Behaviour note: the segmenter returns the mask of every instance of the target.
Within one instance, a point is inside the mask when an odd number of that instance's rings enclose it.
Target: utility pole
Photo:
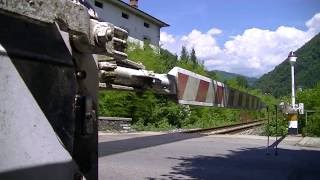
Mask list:
[[[291,67],[291,87],[292,91],[291,100],[291,109],[289,113],[288,111],[288,115],[289,125],[288,134],[294,135],[298,134],[298,111],[297,113],[298,109],[296,106],[295,101],[295,87],[294,70],[294,65],[296,62],[297,57],[295,53],[296,52],[291,51],[288,56],[288,59],[290,63]]]

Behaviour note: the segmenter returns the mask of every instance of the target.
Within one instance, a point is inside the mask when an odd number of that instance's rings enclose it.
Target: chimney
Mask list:
[[[138,8],[138,0],[130,0],[130,6],[135,7],[133,8]]]

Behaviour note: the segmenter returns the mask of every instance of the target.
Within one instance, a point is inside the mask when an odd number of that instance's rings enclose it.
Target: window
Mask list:
[[[103,3],[98,1],[93,2],[96,4],[94,5],[100,8],[103,8]]]
[[[126,19],[129,19],[129,15],[125,13],[122,12],[122,17]]]
[[[148,23],[144,22],[144,27],[149,28],[150,26]]]

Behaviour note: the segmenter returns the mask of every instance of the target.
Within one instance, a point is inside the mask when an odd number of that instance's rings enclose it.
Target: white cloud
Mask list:
[[[212,35],[218,35],[222,33],[222,30],[215,28],[210,29],[207,33],[207,34]]]
[[[320,31],[320,13],[318,13],[311,18],[311,19],[306,22],[306,26],[308,27],[309,31],[313,31],[313,33],[316,33]]]
[[[292,27],[287,27],[281,26],[274,31],[258,29],[259,28],[253,28],[245,30],[242,35],[238,35],[229,41],[225,42],[223,50],[223,56],[228,60],[234,60],[233,64],[230,63],[231,69],[237,69],[237,73],[240,73],[253,76],[257,76],[269,71],[285,59],[289,51],[295,50],[304,44],[309,38],[308,33],[297,29]],[[209,66],[207,68],[215,68]],[[214,56],[213,59],[214,62]]]
[[[174,36],[165,32],[160,32],[160,41],[164,43],[174,43],[176,41],[174,37],[172,37]]]
[[[182,46],[182,42],[180,41],[178,37],[174,37],[174,36],[166,32],[160,32],[160,45],[161,47],[170,51],[173,53],[178,54],[178,52],[180,52]]]
[[[216,38],[223,32],[219,29],[213,28],[205,32],[194,29],[188,34],[181,37],[176,37],[166,33],[161,33],[163,46],[164,47],[175,53],[179,53],[182,45],[186,46],[189,50],[194,46],[196,53],[200,60],[204,61],[207,69],[216,69],[223,70],[250,76],[259,76],[273,69],[278,64],[282,62],[286,58],[289,51],[298,49],[300,47],[320,31],[320,12],[309,19],[306,23],[307,30],[305,31],[292,27],[281,26],[273,31],[265,29],[253,28],[247,29],[241,34],[232,37],[221,46],[217,45]]]
[[[197,30],[192,30],[192,32],[187,35],[182,37],[181,39],[183,44],[190,50],[190,49],[194,48],[198,57],[202,60],[206,60],[211,57],[215,56],[221,52],[221,50],[217,44],[214,36],[221,33],[221,30],[214,28],[207,31],[209,32],[203,33]]]

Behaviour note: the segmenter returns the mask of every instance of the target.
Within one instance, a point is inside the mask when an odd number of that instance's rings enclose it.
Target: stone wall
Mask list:
[[[131,124],[132,118],[116,117],[99,117],[98,128],[99,131],[115,131],[126,132],[131,131]]]

